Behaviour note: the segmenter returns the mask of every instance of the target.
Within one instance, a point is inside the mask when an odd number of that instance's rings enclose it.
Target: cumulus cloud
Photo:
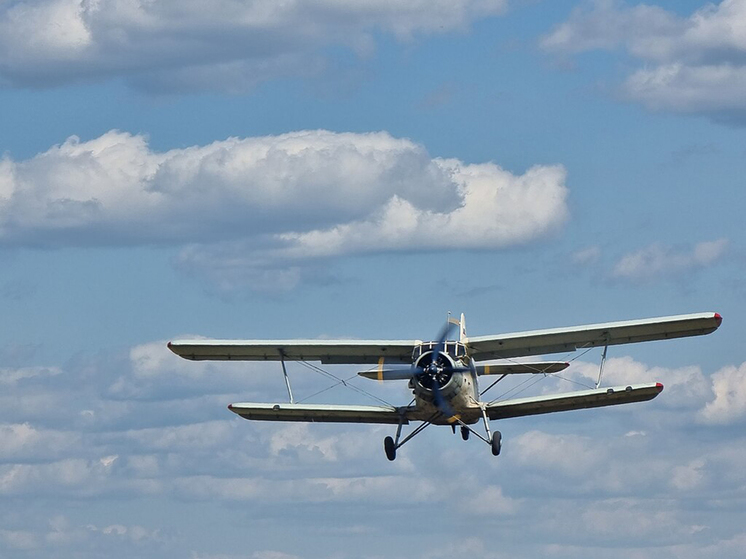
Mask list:
[[[28,423],[21,424],[0,424],[0,463],[9,459],[37,458],[41,456],[53,456],[62,452],[66,449],[79,443],[79,437],[75,433],[38,429]]]
[[[728,114],[742,121],[746,114],[746,0],[724,0],[718,4],[707,4],[688,17],[680,17],[659,7],[641,4],[631,7],[621,1],[597,0],[573,11],[570,17],[542,39],[541,44],[546,51],[570,54],[597,49],[624,49],[631,56],[643,62],[644,66],[630,74],[623,86],[624,95],[651,108],[691,113],[708,113],[720,118]]]
[[[0,162],[0,244],[7,246],[82,246],[152,244],[188,245],[177,260],[182,269],[208,274],[229,285],[242,282],[256,286],[293,287],[321,259],[343,255],[427,249],[496,249],[532,241],[558,229],[567,219],[565,172],[562,166],[536,166],[517,176],[492,163],[469,164],[453,159],[431,158],[423,147],[407,139],[397,139],[384,132],[363,134],[339,133],[317,130],[254,138],[232,138],[207,145],[161,152],[151,151],[145,137],[113,130],[85,143],[74,137],[28,160],[14,161],[6,155]]]
[[[706,404],[699,415],[702,421],[713,424],[724,424],[743,419],[746,414],[746,362],[738,366],[727,366],[712,375],[712,391],[714,395],[714,399]]]
[[[746,362],[736,365],[728,365],[711,374],[704,373],[701,367],[693,365],[673,369],[662,367],[651,367],[628,356],[614,358],[609,358],[604,366],[603,379],[605,386],[656,382],[660,382],[666,387],[663,396],[656,400],[656,406],[671,409],[688,409],[692,411],[691,418],[705,424],[721,425],[737,423],[746,417]],[[597,378],[599,364],[579,361],[572,364],[563,376],[591,385]],[[628,436],[639,434],[631,431]],[[556,389],[556,383],[548,389]]]
[[[474,21],[503,12],[507,0],[472,0],[395,3],[382,0],[364,2],[318,0],[311,2],[238,2],[223,0],[209,4],[171,0],[144,2],[113,0],[23,0],[4,4],[0,8],[0,78],[11,84],[43,86],[122,75],[139,88],[158,91],[203,90],[244,91],[259,82],[281,76],[307,75],[319,72],[324,67],[323,48],[340,45],[363,55],[373,50],[375,33],[390,34],[403,41],[419,35],[465,29]]]
[[[23,368],[5,369],[7,368],[0,369],[0,385],[8,385],[13,386],[28,379],[35,379],[46,378],[61,374],[61,369],[57,367],[21,367]]]
[[[625,255],[617,262],[612,271],[612,276],[619,279],[635,281],[643,281],[671,275],[677,275],[693,271],[713,265],[723,257],[729,244],[727,239],[719,239],[714,241],[699,242],[690,248],[680,249],[669,247],[656,243],[634,252]]]
[[[513,442],[515,457],[521,464],[541,464],[541,467],[554,471],[560,471],[566,475],[577,476],[583,476],[593,469],[603,458],[604,449],[593,447],[587,437],[571,435],[554,435],[538,431],[530,431],[523,434]]]
[[[633,384],[660,382],[665,385],[665,398],[659,398],[656,402],[656,406],[680,408],[684,407],[693,408],[701,406],[710,396],[710,382],[699,366],[688,366],[674,369],[662,367],[651,367],[628,356],[608,358],[606,362],[603,373],[603,382],[605,386],[622,386]],[[599,363],[577,362],[571,365],[566,376],[580,380],[589,385],[594,385],[598,377]]]
[[[705,422],[698,426],[697,444],[692,445],[692,421],[720,394],[727,394],[733,407],[742,399],[731,385],[721,385],[721,376],[731,383],[744,376],[746,365],[707,376],[696,366],[660,370],[627,357],[608,359],[605,376],[609,384],[663,381],[667,389],[657,401],[616,408],[591,410],[493,423],[504,435],[503,454],[495,459],[485,444],[473,438],[465,443],[447,429],[432,427],[405,446],[394,464],[385,459],[380,441],[395,428],[382,426],[246,422],[225,410],[223,397],[202,401],[190,394],[158,396],[160,389],[179,375],[160,341],[85,363],[85,371],[69,365],[58,375],[23,376],[4,386],[15,396],[28,389],[53,403],[42,406],[44,419],[55,423],[54,429],[44,427],[40,421],[5,421],[0,427],[0,493],[4,507],[0,505],[0,554],[63,557],[88,549],[91,557],[169,556],[238,559],[242,548],[212,548],[204,522],[191,522],[211,506],[214,522],[229,522],[238,513],[254,547],[244,553],[272,554],[277,545],[262,534],[277,522],[289,523],[315,546],[330,534],[319,530],[315,510],[344,511],[331,519],[335,537],[376,542],[395,525],[405,525],[423,506],[452,511],[482,531],[508,543],[516,525],[526,526],[527,547],[503,549],[507,555],[540,555],[543,543],[580,547],[562,556],[597,557],[599,546],[688,546],[681,557],[696,557],[698,548],[733,538],[740,528],[741,488],[746,487],[743,437],[737,434],[723,439],[722,427]],[[79,399],[66,404],[75,409],[107,410],[113,404],[109,387],[123,376],[131,384],[156,393],[151,401],[143,401],[140,393],[118,395],[120,421],[79,422],[76,415],[52,406],[80,392]],[[203,363],[180,361],[189,383],[216,382],[224,374],[241,383],[234,363],[220,363],[221,370],[205,369]],[[452,525],[452,516],[436,517],[404,534],[427,540]],[[594,382],[598,364],[576,362],[562,376]],[[703,529],[695,542],[687,538],[709,522],[714,526],[727,517],[716,533]],[[718,506],[692,512],[691,500],[718,502]],[[181,527],[173,538],[156,518],[169,517],[168,527]],[[57,516],[49,510],[75,510],[75,518]],[[158,504],[157,515],[142,514],[155,500]],[[387,551],[371,542],[370,557]],[[734,408],[733,420],[743,417],[744,409]],[[408,401],[409,392],[401,386],[401,402]],[[736,548],[720,556],[739,557]],[[664,531],[643,527],[656,522]],[[620,535],[613,528],[620,523],[626,526]],[[205,418],[204,409],[214,410],[215,416]],[[282,553],[299,553],[293,546]],[[277,386],[285,390],[277,372]],[[546,384],[560,381],[548,376]]]
[[[136,547],[140,552],[144,551],[143,546],[158,545],[166,541],[159,529],[151,530],[139,525],[114,524],[101,527],[94,524],[77,525],[67,516],[57,515],[48,520],[48,527],[35,526],[33,530],[0,530],[0,542],[5,542],[9,549],[28,551],[40,549],[40,556],[54,556],[62,550],[79,549],[87,549],[92,551],[94,555],[109,555],[113,550],[125,547],[132,553]]]

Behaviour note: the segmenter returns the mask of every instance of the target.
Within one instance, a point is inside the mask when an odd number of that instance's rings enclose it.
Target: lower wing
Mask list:
[[[236,403],[228,406],[229,410],[246,419],[253,420],[282,421],[313,422],[373,423],[397,424],[401,421],[404,425],[410,423],[407,417],[413,408],[408,407],[398,408],[391,406],[346,405],[281,403]]]
[[[272,421],[362,423],[397,424],[407,424],[412,420],[432,420],[431,414],[412,406],[397,407],[385,406],[315,404],[279,403],[236,403],[228,406],[229,410],[246,419]],[[664,389],[661,383],[653,383],[597,389],[501,401],[487,404],[486,411],[489,419],[494,420],[572,410],[607,406],[652,400]],[[480,413],[478,407],[462,417],[470,423],[479,419]]]
[[[508,400],[491,403],[487,405],[487,414],[490,419],[501,419],[581,409],[609,406],[650,400],[656,397],[663,389],[663,385],[659,383],[650,383],[589,390]]]

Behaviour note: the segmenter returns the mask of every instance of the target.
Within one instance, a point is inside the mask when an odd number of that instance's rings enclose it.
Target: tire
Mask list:
[[[470,433],[469,429],[463,426],[461,428],[461,436],[464,441],[467,441],[469,438]]]
[[[495,431],[492,437],[491,444],[491,448],[493,456],[499,456],[501,449],[501,440],[502,436],[500,431]]]
[[[386,456],[389,461],[394,461],[396,457],[396,447],[393,438],[388,435],[384,440],[384,447]]]

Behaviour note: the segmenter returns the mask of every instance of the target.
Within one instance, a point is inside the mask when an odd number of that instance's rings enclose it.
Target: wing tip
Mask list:
[[[658,382],[656,384],[656,388],[660,394],[664,388],[664,386],[662,383]]]
[[[722,322],[722,318],[721,314],[716,312],[715,314],[714,312],[714,319],[716,320],[718,328]]]

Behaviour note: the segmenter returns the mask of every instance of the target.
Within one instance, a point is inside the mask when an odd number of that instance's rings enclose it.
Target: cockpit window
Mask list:
[[[455,341],[446,341],[444,344],[444,352],[455,358],[463,358],[466,354],[466,347],[462,343]],[[438,342],[436,341],[429,342],[424,342],[413,349],[413,361],[415,361],[424,353],[433,351]]]

